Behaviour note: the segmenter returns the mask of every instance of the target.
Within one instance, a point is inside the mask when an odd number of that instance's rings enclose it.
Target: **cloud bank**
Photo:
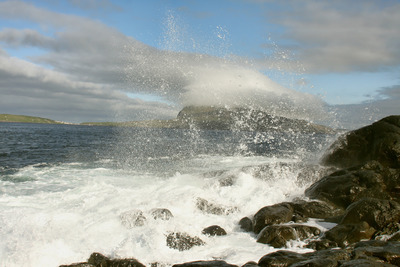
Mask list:
[[[32,47],[43,51],[40,55],[32,56],[24,60],[11,57],[3,49],[1,55],[0,74],[1,80],[0,85],[5,96],[0,101],[1,110],[12,110],[16,107],[15,113],[26,113],[36,115],[48,114],[50,118],[73,121],[86,120],[140,119],[173,117],[183,105],[197,105],[245,106],[263,109],[277,115],[312,119],[315,114],[321,114],[323,102],[311,95],[296,92],[278,85],[250,65],[242,65],[229,60],[201,54],[177,52],[153,48],[121,33],[99,22],[77,16],[62,14],[39,8],[27,3],[16,1],[0,2],[0,17],[12,20],[23,20],[37,26],[27,29],[5,28],[0,31],[0,42],[6,47],[16,49]],[[141,93],[162,96],[167,102],[153,102],[130,98],[123,92]]]

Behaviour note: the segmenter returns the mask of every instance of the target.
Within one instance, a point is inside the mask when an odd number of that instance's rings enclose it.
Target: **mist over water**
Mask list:
[[[272,115],[312,120],[319,119],[325,116],[324,103],[319,97],[290,89],[276,83],[256,68],[256,64],[249,59],[231,57],[229,49],[229,31],[218,26],[215,32],[210,34],[213,41],[216,45],[210,45],[211,41],[205,42],[197,41],[195,35],[184,36],[188,30],[180,24],[184,23],[172,13],[167,13],[165,25],[165,32],[163,40],[165,50],[158,50],[142,46],[134,41],[124,49],[126,64],[125,70],[127,77],[127,82],[131,84],[134,89],[144,93],[155,94],[181,107],[190,105],[201,106],[215,106],[232,108],[237,107],[246,107],[264,111]]]

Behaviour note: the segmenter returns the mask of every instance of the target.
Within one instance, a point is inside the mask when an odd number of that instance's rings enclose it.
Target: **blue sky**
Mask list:
[[[391,114],[400,114],[400,29],[400,1],[329,1],[215,0],[151,0],[145,1],[69,0],[57,1],[43,0],[38,1],[0,1],[0,88],[4,97],[0,101],[0,113],[28,114],[72,122],[161,118],[172,118],[184,105],[242,105],[264,108],[277,115],[295,116],[315,121],[334,121],[346,126],[367,123]],[[325,112],[336,116],[319,116]]]

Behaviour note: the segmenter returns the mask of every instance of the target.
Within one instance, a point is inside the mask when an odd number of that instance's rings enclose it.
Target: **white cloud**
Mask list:
[[[400,22],[400,3],[396,1],[323,1],[311,0],[309,1],[296,1],[280,2],[285,8],[266,15],[268,21],[276,23],[285,27],[286,31],[283,36],[278,37],[291,42],[299,59],[309,72],[321,72],[376,71],[386,67],[396,66],[400,65]]]

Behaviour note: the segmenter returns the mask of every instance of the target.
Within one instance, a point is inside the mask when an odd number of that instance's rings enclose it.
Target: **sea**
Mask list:
[[[166,129],[96,126],[16,123],[0,123],[0,266],[56,266],[86,261],[93,251],[112,258],[135,258],[147,266],[170,266],[174,264],[198,260],[224,260],[229,263],[241,265],[249,261],[258,261],[263,255],[276,251],[274,247],[256,242],[256,236],[241,229],[238,223],[243,217],[251,217],[264,206],[296,199],[305,199],[304,190],[321,176],[325,169],[317,163],[321,156],[337,136],[321,134],[301,134],[290,131],[262,132],[220,131],[194,129]],[[202,239],[205,244],[181,251],[168,246],[166,240],[167,234],[180,232]],[[209,236],[202,234],[202,229],[217,224],[228,233],[224,236]],[[299,252],[309,252],[301,241],[294,241],[287,244],[287,249]],[[168,209],[173,216],[161,219],[154,216],[154,210]],[[216,212],[198,207],[201,200],[226,212]],[[326,230],[327,225],[311,219],[308,223]],[[140,214],[140,224],[134,215]]]

